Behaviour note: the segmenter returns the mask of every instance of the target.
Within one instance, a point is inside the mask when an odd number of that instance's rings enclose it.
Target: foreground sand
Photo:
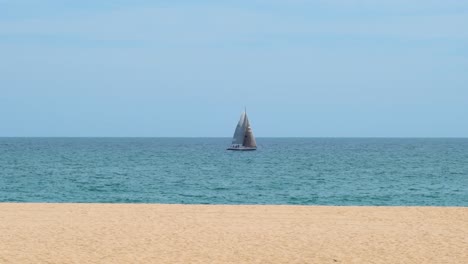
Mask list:
[[[0,263],[233,263],[450,263],[468,263],[468,208],[412,207],[336,207],[302,206],[230,206],[121,204],[26,204],[0,203]]]

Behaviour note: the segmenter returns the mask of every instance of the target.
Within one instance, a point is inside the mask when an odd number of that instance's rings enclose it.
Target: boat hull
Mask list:
[[[257,149],[258,148],[246,147],[240,147],[238,148],[231,147],[227,148],[227,150],[240,151],[253,151]]]

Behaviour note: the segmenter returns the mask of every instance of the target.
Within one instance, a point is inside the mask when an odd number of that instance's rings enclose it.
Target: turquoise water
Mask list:
[[[331,138],[258,138],[259,150],[252,152],[234,152],[224,150],[230,143],[230,138],[0,138],[0,202],[80,202],[242,204],[375,205],[417,205],[468,206],[468,139],[361,139]]]

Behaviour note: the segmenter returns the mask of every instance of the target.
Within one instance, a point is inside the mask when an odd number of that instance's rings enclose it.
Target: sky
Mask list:
[[[322,0],[176,1],[122,0],[106,1],[84,0],[0,0],[0,136],[76,137],[231,137],[241,113],[246,106],[255,135],[259,137],[468,137],[468,1],[400,0]]]

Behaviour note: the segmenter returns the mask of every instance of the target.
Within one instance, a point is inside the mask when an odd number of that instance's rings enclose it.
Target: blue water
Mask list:
[[[227,138],[0,138],[0,202],[79,202],[144,203],[249,204],[362,205],[415,205],[468,206],[468,139],[371,139],[321,138],[258,138],[259,150],[252,152],[234,152],[225,150],[231,140]]]

